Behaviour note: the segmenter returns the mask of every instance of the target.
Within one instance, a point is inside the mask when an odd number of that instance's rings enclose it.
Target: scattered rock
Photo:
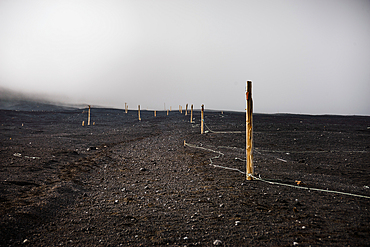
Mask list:
[[[217,246],[221,246],[222,245],[222,241],[220,240],[215,240],[213,243],[213,245]]]

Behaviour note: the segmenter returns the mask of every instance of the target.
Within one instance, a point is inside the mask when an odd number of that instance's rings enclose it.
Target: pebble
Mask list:
[[[241,221],[235,221],[235,225],[237,226],[241,224]]]
[[[213,243],[213,245],[218,246],[222,245],[222,241],[220,240],[215,240]]]
[[[147,169],[145,168],[140,168],[140,171],[147,171]]]

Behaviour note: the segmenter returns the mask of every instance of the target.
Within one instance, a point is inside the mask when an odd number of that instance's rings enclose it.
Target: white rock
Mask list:
[[[215,240],[213,243],[213,245],[218,246],[222,245],[222,241],[220,240]]]

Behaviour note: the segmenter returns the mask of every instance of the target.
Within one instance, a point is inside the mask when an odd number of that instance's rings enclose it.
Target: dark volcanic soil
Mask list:
[[[189,116],[173,111],[167,117],[165,112],[157,112],[157,117],[153,117],[153,112],[142,111],[142,121],[138,121],[137,112],[111,109],[91,109],[92,121],[95,125],[82,127],[81,122],[87,118],[86,110],[58,109],[54,111],[0,111],[0,246],[7,246],[179,246],[213,246],[368,246],[370,242],[370,199],[348,195],[302,189],[254,180],[248,182],[243,173],[210,165],[223,166],[245,171],[245,155],[245,133],[200,133],[199,110],[195,115],[195,123],[191,125]],[[370,117],[347,116],[264,115],[254,114],[254,152],[255,174],[269,181],[292,185],[351,193],[358,195],[370,196]],[[214,131],[245,131],[245,113],[205,111],[205,124]],[[188,144],[206,148],[200,149],[184,145],[184,139]]]

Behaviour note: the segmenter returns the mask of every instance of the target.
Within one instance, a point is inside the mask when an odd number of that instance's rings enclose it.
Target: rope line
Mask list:
[[[245,133],[245,131],[214,131],[210,129],[207,125],[203,119],[204,124],[209,131],[209,132],[214,133],[224,134],[233,133]]]
[[[253,176],[252,174],[247,174],[248,177],[249,176],[256,180],[260,181],[274,185],[277,185],[289,187],[300,189],[310,190],[315,191],[331,193],[339,194],[363,198],[370,199],[370,196],[361,195],[357,194],[350,193],[338,191],[321,189],[309,187],[305,187],[287,184],[284,183],[274,182],[263,179],[260,177]],[[246,172],[244,172],[236,168],[227,167],[213,164],[212,159],[219,158],[221,157],[219,156],[224,156],[224,154],[219,151],[217,151],[210,149],[190,144],[189,144],[184,141],[184,146],[201,149],[204,150],[216,153],[220,155],[210,158],[210,165],[214,167],[220,168],[237,171],[243,174],[246,174]],[[245,161],[245,160],[238,158],[234,158],[237,160]]]
[[[328,190],[315,188],[309,187],[304,187],[293,185],[276,182],[269,181],[261,178],[256,177],[250,174],[247,175],[253,178],[253,179],[265,182],[270,184],[277,185],[285,186],[290,187],[301,189],[317,191],[331,193],[341,194],[345,195],[358,197],[370,199],[370,196],[361,195],[357,194],[350,193],[338,191]]]

